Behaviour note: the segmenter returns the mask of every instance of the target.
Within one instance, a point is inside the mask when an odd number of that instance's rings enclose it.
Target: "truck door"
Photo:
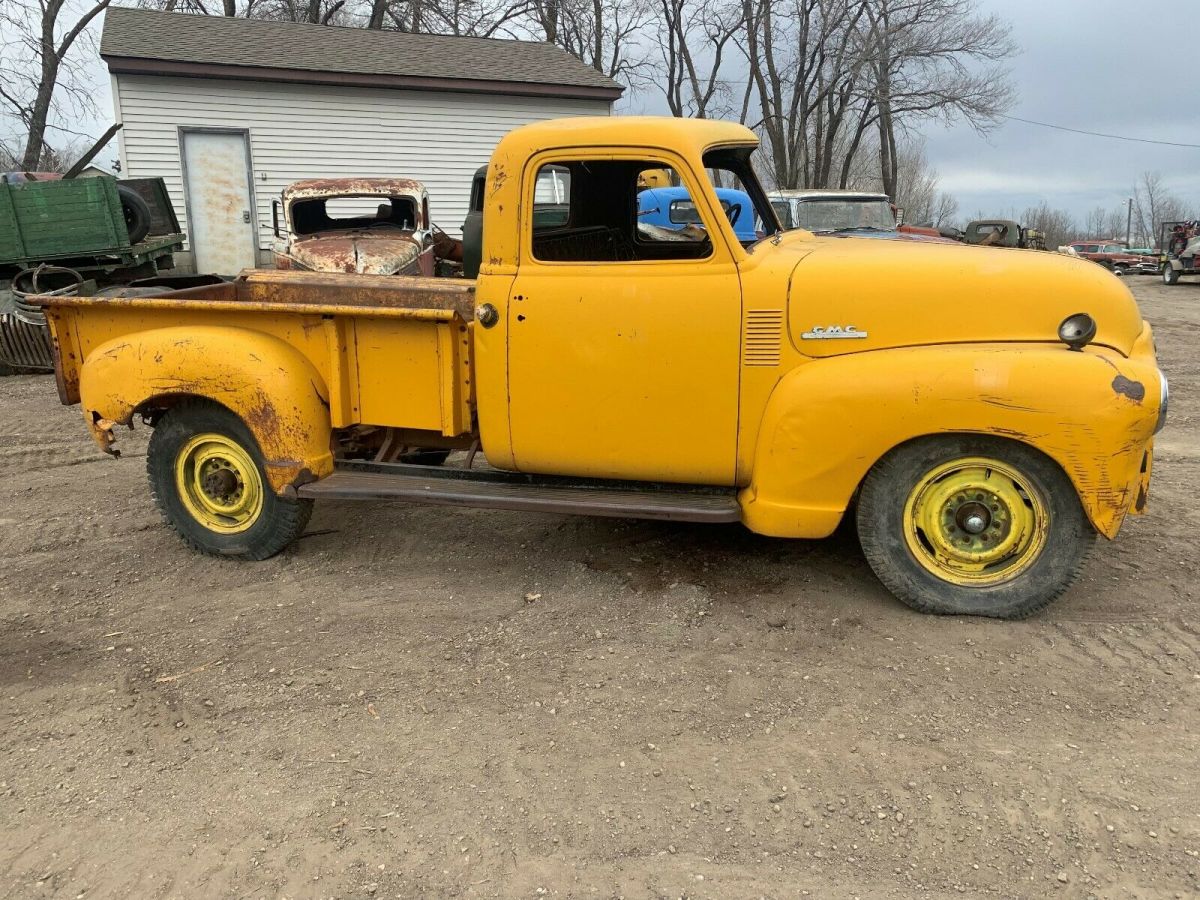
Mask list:
[[[667,156],[614,154],[610,149],[540,156],[525,170],[519,266],[507,299],[509,426],[514,463],[521,471],[719,485],[733,485],[738,421],[740,286],[735,259],[724,230],[713,227],[722,211],[685,166]],[[638,192],[647,188],[644,173],[663,171],[688,191],[665,212],[668,225],[650,225],[639,217]]]

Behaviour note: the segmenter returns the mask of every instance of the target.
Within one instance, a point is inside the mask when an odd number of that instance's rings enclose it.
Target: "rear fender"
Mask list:
[[[94,439],[107,452],[114,453],[112,428],[117,424],[131,424],[134,415],[167,408],[187,398],[204,398],[220,404],[239,416],[253,433],[266,461],[267,477],[275,492],[284,493],[294,486],[323,477],[333,471],[328,390],[318,372],[301,353],[285,341],[262,332],[217,326],[151,329],[110,340],[88,354],[80,370],[79,389],[83,414]]]
[[[852,354],[803,364],[784,377],[773,392],[762,419],[751,482],[740,494],[745,524],[759,533],[791,537],[825,537],[835,530],[865,474],[890,450],[917,437],[951,433],[987,434],[1019,441],[1044,452],[1067,473],[1094,528],[1113,538],[1138,494],[1158,413],[1158,372],[1151,354],[1124,358],[1109,350],[1089,348],[1079,353],[1054,345],[953,345]]]

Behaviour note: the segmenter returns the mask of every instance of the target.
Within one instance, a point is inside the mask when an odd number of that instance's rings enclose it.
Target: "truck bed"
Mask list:
[[[250,270],[232,282],[165,292],[160,296],[38,298],[52,326],[63,402],[78,403],[81,369],[115,347],[142,342],[152,344],[152,331],[171,329],[203,329],[211,342],[213,327],[228,335],[219,345],[236,349],[245,337],[251,343],[265,333],[299,351],[324,382],[322,394],[328,398],[331,423],[335,429],[360,424],[430,431],[452,437],[470,430],[472,397],[469,327],[473,314],[475,284],[470,280]],[[186,390],[187,384],[164,385],[163,389]],[[155,378],[152,360],[147,378]]]

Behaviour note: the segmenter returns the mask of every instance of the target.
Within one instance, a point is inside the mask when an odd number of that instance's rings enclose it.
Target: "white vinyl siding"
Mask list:
[[[474,94],[121,74],[114,77],[115,117],[125,125],[120,133],[120,158],[126,177],[163,177],[184,231],[188,231],[180,158],[180,128],[228,128],[249,130],[259,248],[268,250],[273,240],[271,203],[290,182],[311,177],[392,176],[420,179],[429,189],[432,221],[457,236],[467,212],[472,177],[476,169],[487,162],[498,139],[519,125],[563,116],[611,114],[608,100],[571,100]]]

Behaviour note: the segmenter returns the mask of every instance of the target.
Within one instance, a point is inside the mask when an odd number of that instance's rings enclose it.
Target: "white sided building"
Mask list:
[[[572,115],[607,115],[624,88],[554,45],[547,43],[391,32],[169,13],[121,7],[106,12],[100,51],[111,75],[122,172],[128,177],[163,177],[188,243],[177,261],[200,272],[232,273],[269,261],[273,234],[271,205],[285,185],[304,178],[397,177],[421,180],[428,187],[433,222],[456,235],[467,212],[473,172],[487,161],[498,139],[513,128],[535,121]]]

